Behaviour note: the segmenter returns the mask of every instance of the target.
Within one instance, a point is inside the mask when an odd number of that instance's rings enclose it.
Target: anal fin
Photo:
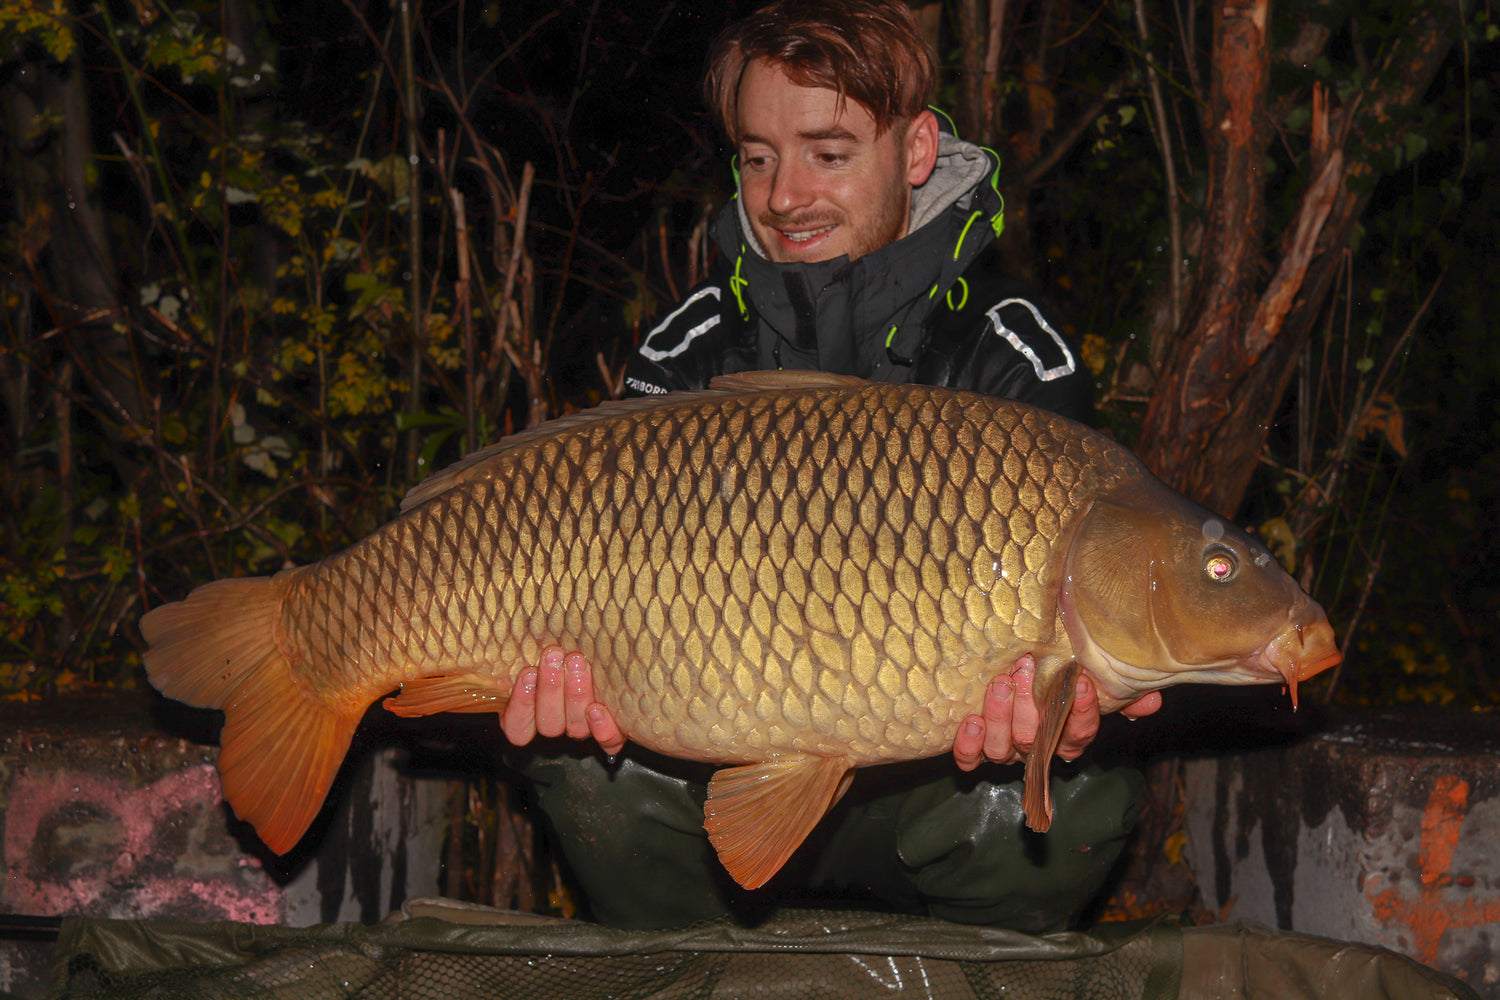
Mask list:
[[[773,877],[847,788],[853,773],[847,758],[793,754],[765,762],[722,769],[709,780],[704,826],[725,868],[739,885],[755,890]]]
[[[1038,685],[1033,689],[1039,715],[1038,733],[1031,752],[1026,761],[1024,777],[1023,808],[1027,827],[1037,832],[1046,832],[1050,827],[1052,816],[1052,802],[1050,792],[1050,764],[1060,742],[1070,713],[1082,667],[1076,660],[1071,660],[1059,670],[1045,678],[1038,672]]]
[[[509,699],[510,684],[492,676],[476,674],[462,674],[426,677],[405,681],[399,694],[384,700],[384,707],[396,715],[409,718],[449,712],[464,713],[503,712]]]

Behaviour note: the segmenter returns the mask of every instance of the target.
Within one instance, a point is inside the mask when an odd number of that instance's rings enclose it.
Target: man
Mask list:
[[[767,368],[814,368],[882,380],[935,384],[1011,397],[1091,422],[1091,383],[1075,351],[1022,285],[998,273],[993,243],[1003,217],[992,155],[947,133],[928,106],[934,63],[909,11],[899,0],[778,0],[727,31],[711,56],[705,95],[737,151],[739,194],[717,219],[714,235],[721,256],[714,272],[649,333],[626,368],[626,385],[638,395],[704,387],[716,374]],[[957,774],[941,760],[888,770],[881,780],[859,782],[771,884],[791,894],[866,893],[901,908],[1037,932],[1059,929],[1078,915],[1113,863],[1133,822],[1140,775],[1094,767],[1059,778],[1054,827],[1044,838],[1021,832],[1020,776],[1002,771],[1000,783]],[[605,922],[634,927],[664,926],[729,912],[745,915],[766,897],[740,892],[718,866],[700,824],[707,770],[631,749],[621,760],[518,754],[595,914]],[[536,734],[593,737],[610,756],[626,742],[602,705],[594,704],[587,662],[553,648],[519,679],[501,725],[512,744],[524,745]],[[1029,657],[991,685],[982,714],[965,720],[953,749],[959,769],[1024,760],[1038,728]],[[1081,682],[1059,756],[1076,758],[1099,729],[1098,699],[1087,680]],[[1136,717],[1156,710],[1161,698],[1153,693],[1126,711]]]

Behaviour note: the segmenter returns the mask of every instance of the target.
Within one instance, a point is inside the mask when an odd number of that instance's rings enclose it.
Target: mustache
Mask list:
[[[765,210],[756,216],[756,221],[767,228],[784,229],[816,229],[843,223],[842,216],[824,214],[799,216],[784,216]]]

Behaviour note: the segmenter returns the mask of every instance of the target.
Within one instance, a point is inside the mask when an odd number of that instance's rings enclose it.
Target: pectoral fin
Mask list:
[[[385,699],[384,707],[395,715],[409,718],[448,712],[466,713],[503,712],[509,698],[509,682],[489,676],[476,674],[464,674],[420,678],[404,682],[398,695]]]
[[[1045,676],[1039,671],[1033,691],[1039,715],[1038,734],[1025,766],[1023,804],[1027,827],[1038,832],[1046,832],[1050,827],[1052,816],[1049,773],[1050,762],[1060,743],[1065,725],[1070,713],[1082,667],[1076,660],[1070,660],[1064,667]]]
[[[748,889],[759,888],[775,874],[847,788],[853,773],[847,758],[794,754],[763,763],[721,769],[709,781],[704,826],[724,866],[737,883]]]

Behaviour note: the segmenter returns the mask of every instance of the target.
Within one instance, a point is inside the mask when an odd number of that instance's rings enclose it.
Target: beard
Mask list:
[[[880,199],[877,204],[877,212],[864,227],[854,230],[851,236],[851,244],[848,254],[852,261],[887,246],[905,235],[910,211],[909,196],[904,198],[888,197]]]
[[[896,191],[874,199],[875,213],[855,223],[841,213],[818,212],[784,217],[765,210],[754,218],[763,231],[757,234],[771,259],[778,259],[774,230],[792,230],[811,231],[836,225],[842,238],[834,252],[818,259],[829,259],[846,254],[851,261],[881,249],[905,235],[910,209],[909,188],[906,192]]]

